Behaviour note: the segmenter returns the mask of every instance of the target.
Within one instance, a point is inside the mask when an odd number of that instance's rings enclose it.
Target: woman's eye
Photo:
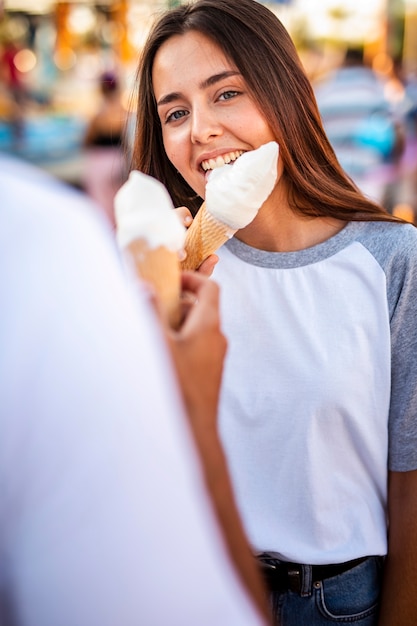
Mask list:
[[[239,93],[238,91],[230,90],[224,92],[220,95],[219,100],[226,100],[231,99],[237,96]]]
[[[177,110],[175,111],[169,115],[167,117],[165,121],[167,122],[179,120],[181,118],[187,115],[187,111],[183,110]]]

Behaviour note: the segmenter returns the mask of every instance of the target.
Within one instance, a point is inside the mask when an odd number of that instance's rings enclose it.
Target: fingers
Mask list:
[[[194,272],[183,272],[182,277],[182,283],[183,293],[186,294],[185,301],[185,319],[183,320],[182,329],[187,332],[206,325],[220,326],[219,303],[219,288],[216,283],[200,273]]]
[[[202,291],[206,290],[210,290],[218,294],[219,289],[216,283],[210,280],[203,274],[199,272],[184,271],[181,276],[182,286],[183,291],[192,293],[198,298]]]
[[[198,304],[198,300],[197,296],[192,293],[188,291],[183,291],[181,294],[180,304],[181,308],[181,326],[190,313],[191,309],[197,304]]]
[[[179,329],[168,334],[169,343],[183,395],[192,423],[203,422],[203,428],[212,427],[216,420],[219,393],[224,360],[227,349],[227,341],[221,329],[219,307],[219,289],[216,283],[200,273],[194,272],[182,272],[182,291],[186,294],[187,308],[185,319]]]
[[[202,274],[208,277],[212,275],[214,268],[217,263],[219,259],[217,255],[213,254],[203,261],[203,262],[198,269],[198,273]]]
[[[213,254],[203,261],[203,262],[199,267],[197,271],[202,274],[208,277],[212,275],[214,268],[218,261],[218,257],[214,254]],[[174,209],[180,220],[183,225],[187,228],[192,224],[193,218],[191,213],[187,207],[183,206]],[[185,260],[186,254],[184,250],[182,250],[179,255],[181,261]]]
[[[173,209],[176,213],[182,224],[187,228],[189,227],[193,220],[192,214],[191,213],[187,207],[183,206]]]
[[[187,207],[181,206],[173,209],[182,224],[187,228],[192,224],[193,218],[191,213]],[[186,257],[186,253],[184,249],[178,251],[178,255],[180,262],[184,261]],[[206,274],[209,275],[211,274]]]

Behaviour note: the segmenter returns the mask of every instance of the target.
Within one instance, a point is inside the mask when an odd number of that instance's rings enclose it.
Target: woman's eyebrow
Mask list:
[[[229,70],[211,76],[206,79],[199,84],[199,89],[204,89],[214,85],[222,80],[234,76],[241,74],[236,70]],[[158,100],[157,105],[159,107],[170,103],[176,100],[181,99],[182,95],[181,92],[172,92],[163,96]]]
[[[165,105],[170,103],[181,98],[181,93],[179,92],[172,92],[160,98],[157,103],[157,107]]]
[[[200,88],[204,89],[205,88],[209,87],[226,78],[233,77],[231,76],[241,75],[239,74],[241,73],[236,70],[228,70],[230,71],[225,71],[211,76],[200,83]]]

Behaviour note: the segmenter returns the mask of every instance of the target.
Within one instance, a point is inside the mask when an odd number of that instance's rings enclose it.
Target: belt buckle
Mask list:
[[[275,559],[270,558],[266,558],[262,556],[257,558],[258,559],[263,577],[268,589],[271,591],[283,592],[287,587],[286,582],[287,584],[286,570],[285,573],[285,577],[286,583],[283,582],[283,573],[280,567],[280,562]]]
[[[302,577],[303,573],[301,568],[289,567],[287,571],[288,581],[288,588],[292,591],[297,593],[301,593],[302,585]]]

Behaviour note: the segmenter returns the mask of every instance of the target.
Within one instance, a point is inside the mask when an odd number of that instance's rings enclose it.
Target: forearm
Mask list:
[[[199,431],[194,428],[194,437],[202,460],[206,483],[212,499],[214,510],[223,533],[226,545],[231,558],[245,586],[269,624],[270,616],[267,606],[267,593],[260,575],[256,561],[250,549],[237,507],[230,479],[226,460],[217,433],[213,431]]]
[[[380,615],[379,626],[409,626],[417,622],[416,590],[415,592],[416,573],[415,564],[411,562],[411,554],[403,554],[399,555],[389,555],[386,561]]]
[[[177,333],[168,333],[168,339],[191,428],[200,457],[206,483],[225,543],[236,570],[246,588],[263,615],[267,615],[267,597],[256,561],[251,552],[236,505],[226,460],[217,430],[217,415],[224,358],[226,351],[226,341],[220,329],[218,306],[218,288],[210,281],[195,274],[190,274],[185,279],[185,286],[196,296],[196,304],[192,306],[183,325]]]
[[[408,626],[417,623],[417,596],[416,591],[417,579],[417,473],[417,472],[391,473],[389,493],[389,531],[388,554],[385,566],[379,626]]]
[[[186,391],[183,384],[184,398],[191,428],[201,461],[206,484],[219,525],[222,532],[227,550],[238,574],[253,600],[269,624],[270,618],[267,606],[267,594],[255,559],[250,549],[237,507],[231,482],[227,463],[217,429],[218,390],[219,384],[211,383],[206,385],[204,394],[191,384]]]

